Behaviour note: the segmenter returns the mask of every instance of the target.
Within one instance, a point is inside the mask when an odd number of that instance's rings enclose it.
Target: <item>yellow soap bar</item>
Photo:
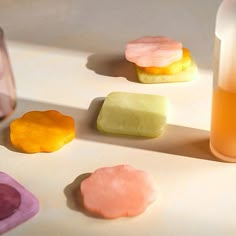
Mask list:
[[[75,126],[73,118],[69,116],[64,115],[59,112],[55,110],[49,110],[47,111],[32,111],[28,112],[21,117],[11,122],[10,127],[10,139],[13,146],[22,151],[28,153],[47,152],[51,152],[55,151],[59,149],[67,143],[71,141],[75,136]]]
[[[108,133],[129,135],[149,137],[157,137],[163,134],[166,125],[168,105],[168,101],[167,97],[163,96],[147,94],[132,93],[120,92],[112,92],[106,97],[97,119],[97,130]]]

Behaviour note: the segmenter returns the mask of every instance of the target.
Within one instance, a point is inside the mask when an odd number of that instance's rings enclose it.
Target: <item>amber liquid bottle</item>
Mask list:
[[[212,111],[211,122],[210,143],[210,147],[213,154],[220,159],[229,162],[236,162],[236,0],[223,0],[218,10],[216,21],[215,36],[214,68],[213,69],[213,88]]]
[[[0,27],[0,121],[1,121],[7,117],[13,112],[16,105],[16,96],[14,79],[11,67],[10,62],[5,43],[3,30]]]

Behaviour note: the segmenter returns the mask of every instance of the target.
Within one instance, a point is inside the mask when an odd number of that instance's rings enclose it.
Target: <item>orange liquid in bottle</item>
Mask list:
[[[212,152],[218,157],[223,160],[232,162],[236,162],[236,92],[230,92],[219,87],[213,90],[213,95],[212,114],[211,127],[211,131],[210,144]]]

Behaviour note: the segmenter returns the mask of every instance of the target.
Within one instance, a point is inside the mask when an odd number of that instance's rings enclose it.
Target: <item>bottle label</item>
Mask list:
[[[213,70],[213,87],[215,90],[218,86],[219,79],[220,73],[220,55],[221,45],[221,41],[217,36],[216,34],[215,37],[214,49]]]

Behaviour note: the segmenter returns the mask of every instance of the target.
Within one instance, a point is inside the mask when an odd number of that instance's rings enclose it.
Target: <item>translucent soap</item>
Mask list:
[[[138,136],[149,137],[157,137],[163,134],[166,125],[168,105],[168,98],[164,96],[155,95],[147,94],[131,93],[121,92],[112,92],[106,97],[97,119],[97,129],[100,131],[113,134],[118,134]]]

